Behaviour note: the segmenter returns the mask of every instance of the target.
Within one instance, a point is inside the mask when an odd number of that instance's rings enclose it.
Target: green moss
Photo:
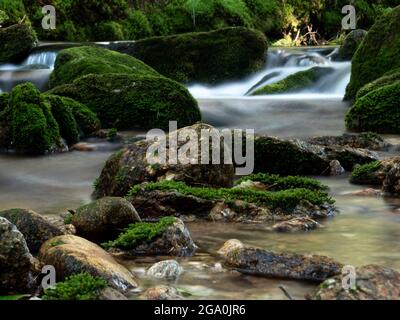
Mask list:
[[[25,8],[23,0],[0,0],[0,10],[4,11],[7,17],[8,18],[3,20],[5,26],[12,24],[15,24],[22,20],[26,14]]]
[[[36,40],[36,37],[29,25],[23,24],[17,24],[6,28],[0,28],[0,62],[7,62],[21,59],[25,57],[33,47]]]
[[[4,296],[0,296],[0,301],[13,300],[21,300],[21,299],[30,297],[30,295],[28,294],[20,294],[18,295],[12,295]]]
[[[315,205],[321,205],[325,203],[333,203],[333,201],[324,191],[314,191],[307,189],[291,189],[275,192],[251,190],[252,189],[242,189],[236,188],[232,189],[222,188],[218,189],[193,187],[187,185],[181,182],[165,181],[160,182],[153,182],[143,185],[137,185],[131,188],[128,196],[134,196],[142,190],[150,191],[154,190],[165,191],[175,190],[185,195],[189,195],[208,200],[221,200],[232,203],[237,200],[241,200],[248,203],[253,203],[273,209],[282,208],[280,209],[290,210],[294,209],[300,203],[305,200]]]
[[[143,243],[149,243],[162,236],[168,228],[170,226],[174,223],[175,219],[174,217],[165,217],[160,219],[157,223],[151,223],[143,222],[132,224],[125,230],[121,233],[117,239],[103,244],[103,246],[107,248],[111,248],[132,249]]]
[[[377,171],[381,169],[381,163],[380,161],[376,161],[371,163],[356,167],[353,171],[350,177],[350,182],[356,184],[376,185],[380,185],[382,183],[381,182],[376,175]]]
[[[379,78],[389,71],[400,67],[400,37],[399,29],[400,31],[400,5],[387,14],[382,16],[373,26],[369,31],[366,37],[355,54],[352,61],[352,68],[351,79],[346,91],[346,99],[354,99],[358,91],[365,85]]]
[[[269,174],[261,173],[256,174],[252,174],[244,177],[237,181],[236,186],[245,181],[251,181],[260,182],[268,186],[268,191],[277,191],[289,189],[295,189],[300,188],[312,190],[317,191],[325,191],[329,188],[321,184],[321,182],[315,179],[304,177],[296,176],[292,176],[282,177],[278,175]]]
[[[384,86],[372,91],[358,99],[348,112],[346,115],[346,127],[352,130],[363,131],[372,131],[382,133],[400,133],[400,80],[390,85]]]
[[[72,224],[73,216],[73,214],[69,213],[64,219],[64,223],[65,225]]]
[[[60,52],[57,57],[54,70],[50,79],[50,86],[53,87],[64,84],[72,83],[76,79],[82,76],[90,74],[103,74],[112,73],[131,74],[147,76],[158,76],[158,73],[142,62],[132,57],[113,51],[93,46],[84,46],[65,49]]]
[[[66,244],[61,240],[53,240],[55,241],[51,241],[50,244],[51,247],[54,247]],[[67,224],[66,222],[65,224]]]
[[[107,140],[110,141],[114,140],[118,133],[118,130],[116,128],[112,128],[108,130],[107,135]]]
[[[392,84],[395,82],[400,81],[400,68],[394,70],[375,80],[370,83],[367,84],[360,89],[357,94],[356,99],[358,99],[379,88],[388,85]]]
[[[284,79],[272,84],[267,85],[255,91],[252,95],[259,95],[274,94],[292,92],[299,91],[312,86],[314,84],[323,76],[330,73],[334,69],[330,68],[318,67],[314,67],[309,70],[298,72]]]
[[[136,57],[152,67],[165,76],[184,83],[195,81],[210,83],[214,83],[229,79],[240,78],[258,70],[265,64],[265,55],[267,48],[267,44],[265,36],[260,32],[244,28],[228,28],[216,31],[197,33],[189,33],[163,37],[158,37],[141,40],[136,42],[131,53]]]
[[[101,41],[117,41],[124,40],[125,38],[124,32],[124,28],[120,23],[113,21],[103,21],[98,24],[96,31],[97,33],[97,39]]]
[[[145,14],[141,11],[137,10],[131,10],[125,23],[125,34],[127,39],[135,40],[144,38],[152,36],[153,32],[152,27],[148,19]]]
[[[186,89],[178,83],[163,77],[122,74],[103,74],[99,75],[91,74],[78,79],[71,84],[54,88],[50,93],[69,97],[84,104],[97,114],[103,126],[120,129],[126,129],[139,128],[143,129],[158,128],[168,128],[170,120],[176,120],[179,127],[190,125],[200,120],[201,116],[197,103]]]
[[[4,93],[0,94],[0,115],[1,113],[1,112],[5,110],[8,105],[9,98],[9,94],[7,93]]]
[[[98,277],[94,277],[87,273],[81,273],[68,277],[64,282],[60,282],[56,284],[55,288],[46,289],[41,299],[48,300],[96,300],[98,297],[101,290],[107,287],[107,282],[103,279]]]

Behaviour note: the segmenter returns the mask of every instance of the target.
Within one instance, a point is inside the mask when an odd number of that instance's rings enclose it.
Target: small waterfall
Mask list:
[[[274,95],[275,98],[294,98],[298,95],[305,96],[308,98],[325,96],[332,98],[340,98],[344,96],[345,89],[350,79],[351,62],[335,62],[331,61],[330,56],[332,49],[270,49],[268,53],[267,63],[264,69],[253,75],[241,81],[229,82],[215,86],[210,86],[199,84],[195,84],[188,87],[193,96],[197,98],[242,98],[264,85],[274,83],[283,79],[292,74],[309,69],[315,66],[334,68],[334,72],[328,74],[324,77],[313,87],[296,94]],[[258,96],[253,98],[261,99],[264,96]],[[268,96],[269,99],[274,97]]]

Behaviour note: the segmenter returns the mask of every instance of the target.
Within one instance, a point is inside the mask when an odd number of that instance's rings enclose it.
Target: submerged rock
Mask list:
[[[332,160],[330,163],[330,176],[338,176],[344,173],[345,171],[345,170],[341,165],[341,163],[337,160]]]
[[[156,37],[137,41],[133,43],[117,43],[110,45],[111,49],[132,55],[148,64],[162,74],[175,80],[186,83],[197,81],[207,83],[214,83],[243,77],[262,68],[265,62],[267,47],[267,42],[265,37],[261,32],[241,27],[234,27],[208,32],[190,33],[161,37]]]
[[[0,62],[8,62],[12,61],[19,60],[25,57],[35,45],[36,41],[35,34],[31,27],[26,24],[22,23],[13,25],[6,28],[0,28]]]
[[[220,137],[218,131],[211,126],[206,124],[196,124],[190,127],[186,127],[172,133],[165,139],[156,142],[151,140],[139,141],[128,146],[110,157],[102,171],[100,177],[96,182],[95,197],[108,196],[108,195],[119,196],[125,196],[131,187],[146,181],[155,181],[166,180],[183,181],[189,184],[209,186],[214,186],[229,187],[233,185],[234,171],[233,164],[224,164],[224,154],[225,146],[222,139],[218,139],[218,146],[213,143],[209,143],[210,164],[201,164],[202,155],[206,152],[200,148],[202,137],[202,132]],[[185,151],[188,145],[186,140],[179,139],[176,147],[169,140],[174,134],[185,137],[196,134],[194,140],[199,146],[196,153],[196,164],[190,164],[194,162],[172,161],[168,161],[170,152],[177,154]],[[151,155],[154,162],[160,162],[152,164],[148,162],[147,153],[150,148],[163,147],[164,144],[167,158],[164,162],[160,160],[161,155]],[[220,164],[211,164],[211,156],[213,148],[220,148],[221,151],[218,157]]]
[[[188,256],[193,255],[197,248],[191,236],[189,231],[181,220],[173,217],[165,217],[154,223],[145,222],[133,224],[123,232],[119,236],[116,240],[102,244],[112,253],[120,257],[125,258],[134,257],[138,255],[148,255],[146,256],[159,255]]]
[[[0,216],[5,218],[9,221],[14,224],[23,235],[25,239],[29,249],[31,253],[37,253],[43,243],[50,239],[63,234],[62,230],[43,217],[37,213],[33,211],[25,209],[11,209],[9,210],[1,211]]]
[[[183,269],[176,260],[165,260],[154,264],[147,270],[146,274],[149,276],[156,278],[168,279],[175,280],[179,278],[183,271]]]
[[[351,196],[368,197],[378,197],[382,195],[382,192],[379,190],[368,188],[369,189],[365,189],[353,192],[345,193],[346,196]]]
[[[274,231],[281,232],[291,232],[308,231],[320,228],[322,227],[322,225],[312,219],[307,217],[302,217],[304,218],[296,218],[281,222],[277,223],[272,226],[272,230]]]
[[[313,295],[312,299],[317,300],[397,300],[400,295],[400,273],[392,269],[374,265],[367,265],[355,268],[356,274],[356,286],[347,290],[343,288],[341,275],[329,279],[322,283],[317,292]]]
[[[86,272],[96,277],[100,277],[106,280],[110,286],[122,292],[127,292],[133,289],[137,288],[138,284],[133,274],[128,269],[117,263],[111,255],[95,244],[89,241],[79,237],[71,235],[62,235],[49,240],[43,244],[40,250],[39,257],[40,261],[44,263],[55,267],[58,281],[61,281],[67,277],[82,272]]]
[[[346,37],[343,43],[340,47],[338,53],[338,54],[335,60],[340,61],[350,61],[361,43],[367,35],[367,31],[360,29],[355,29],[357,30],[352,30]]]
[[[3,294],[27,292],[31,292],[34,287],[35,265],[34,259],[30,253],[25,240],[21,232],[13,224],[3,217],[0,217],[0,293]]]
[[[157,287],[149,288],[144,294],[146,299],[149,300],[181,300],[185,299],[183,297],[176,288],[169,286],[162,285]]]
[[[141,221],[140,217],[130,202],[123,198],[113,197],[105,197],[77,209],[75,214],[72,217],[71,223],[75,226],[78,235],[94,241],[101,241],[108,240],[118,235],[122,229],[126,228],[129,224]]]
[[[342,265],[334,260],[325,256],[311,255],[303,255],[284,253],[280,253],[244,246],[239,247],[238,245],[232,247],[232,250],[224,250],[225,265],[244,274],[247,274],[266,277],[313,281],[320,282],[341,272]]]

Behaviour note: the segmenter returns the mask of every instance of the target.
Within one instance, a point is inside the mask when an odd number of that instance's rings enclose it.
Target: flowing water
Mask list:
[[[347,176],[332,178],[318,178],[330,187],[331,193],[335,198],[340,214],[333,218],[323,222],[325,228],[307,233],[284,234],[268,232],[266,225],[205,223],[189,223],[188,226],[200,250],[192,259],[179,259],[186,272],[174,285],[180,289],[191,294],[194,299],[286,299],[279,286],[283,285],[295,298],[301,299],[316,288],[315,284],[305,282],[258,278],[231,273],[221,273],[213,266],[220,261],[213,254],[227,239],[236,238],[248,244],[279,251],[321,254],[335,258],[343,263],[357,266],[372,263],[380,264],[400,270],[400,201],[396,199],[386,199],[378,197],[353,197],[345,194],[361,188],[349,184]],[[268,63],[263,70],[244,80],[211,87],[198,84],[188,87],[199,103],[205,121],[221,128],[253,128],[258,132],[284,137],[306,137],[331,134],[338,135],[344,132],[344,115],[349,105],[341,101],[350,75],[350,62],[336,63],[330,61],[328,56],[332,49],[301,49],[293,50],[271,49],[268,55]],[[29,158],[10,155],[0,155],[0,210],[15,207],[31,208],[43,214],[57,214],[89,202],[93,182],[98,175],[107,158],[119,145],[94,142],[98,150],[91,152],[71,152],[54,156]],[[0,65],[0,89],[7,92],[20,81],[30,80],[42,88],[46,86],[59,46],[49,46],[36,51],[24,62],[18,65]],[[251,97],[247,95],[263,84],[275,82],[290,74],[307,69],[315,65],[334,68],[333,72],[322,79],[314,86],[296,94]],[[149,265],[162,258],[145,258],[124,262],[128,267],[142,277],[141,285],[143,289],[160,282],[145,278],[144,273]]]

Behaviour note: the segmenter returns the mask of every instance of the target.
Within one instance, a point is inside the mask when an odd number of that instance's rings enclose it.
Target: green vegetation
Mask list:
[[[356,167],[353,171],[350,177],[350,182],[356,184],[376,185],[380,185],[382,183],[381,182],[376,173],[381,169],[381,163],[380,161],[376,161],[371,163]]]
[[[155,223],[151,223],[143,222],[132,224],[120,234],[116,240],[107,242],[103,244],[104,247],[109,248],[134,249],[139,245],[145,243],[149,243],[162,236],[168,228],[170,226],[174,223],[175,219],[174,217],[162,217],[159,221]]]
[[[265,36],[260,32],[243,28],[229,28],[211,32],[181,34],[172,36],[151,38],[138,41],[133,45],[132,54],[136,57],[152,67],[165,76],[181,82],[187,83],[193,81],[199,81],[207,83],[213,83],[228,79],[240,78],[260,69],[264,65],[267,48],[267,42]]]
[[[308,70],[295,73],[282,80],[272,84],[269,84],[255,91],[252,95],[259,95],[274,94],[292,92],[299,91],[312,86],[314,84],[323,76],[327,74],[333,70],[332,68],[314,67]]]
[[[6,28],[0,28],[0,62],[7,62],[22,59],[32,49],[36,40],[35,34],[29,26],[25,24],[16,24],[18,25],[13,25]]]
[[[393,70],[400,67],[400,37],[399,29],[400,31],[400,5],[378,20],[369,31],[367,35],[355,54],[352,61],[352,68],[351,79],[346,91],[346,98],[350,100],[355,98],[359,90],[365,85],[379,78],[389,71]]]
[[[358,99],[348,112],[346,116],[346,126],[350,129],[360,131],[372,131],[382,133],[400,133],[400,80],[390,85],[384,86],[372,91]]]
[[[194,187],[188,186],[184,183],[180,182],[166,181],[160,182],[153,182],[143,185],[137,185],[131,188],[128,196],[134,196],[143,190],[148,191],[156,190],[165,191],[175,190],[185,195],[189,195],[208,200],[222,200],[228,203],[232,203],[237,200],[241,200],[249,203],[253,203],[273,209],[282,208],[280,209],[291,210],[293,209],[304,200],[316,205],[321,205],[325,203],[333,203],[333,201],[324,191],[314,191],[307,189],[291,189],[274,192],[235,188],[231,189],[223,188],[218,189]]]
[[[388,85],[392,84],[396,82],[400,81],[400,68],[391,71],[387,73],[383,76],[367,84],[360,89],[357,94],[356,99],[358,99],[379,88]]]
[[[0,301],[11,300],[20,300],[24,298],[30,297],[30,295],[26,294],[20,294],[18,295],[1,296],[0,297]]]
[[[307,189],[315,191],[325,191],[329,188],[321,184],[321,182],[315,179],[304,177],[296,176],[292,176],[282,177],[278,175],[269,174],[261,173],[247,175],[236,182],[236,186],[245,181],[249,181],[260,182],[264,184],[268,187],[268,191],[278,191],[290,189],[295,189],[300,188]]]
[[[101,290],[107,287],[107,282],[103,279],[98,277],[94,277],[87,273],[78,273],[80,274],[73,275],[67,278],[64,282],[60,282],[56,284],[55,288],[46,289],[41,299],[48,300],[96,300],[99,295]]]

